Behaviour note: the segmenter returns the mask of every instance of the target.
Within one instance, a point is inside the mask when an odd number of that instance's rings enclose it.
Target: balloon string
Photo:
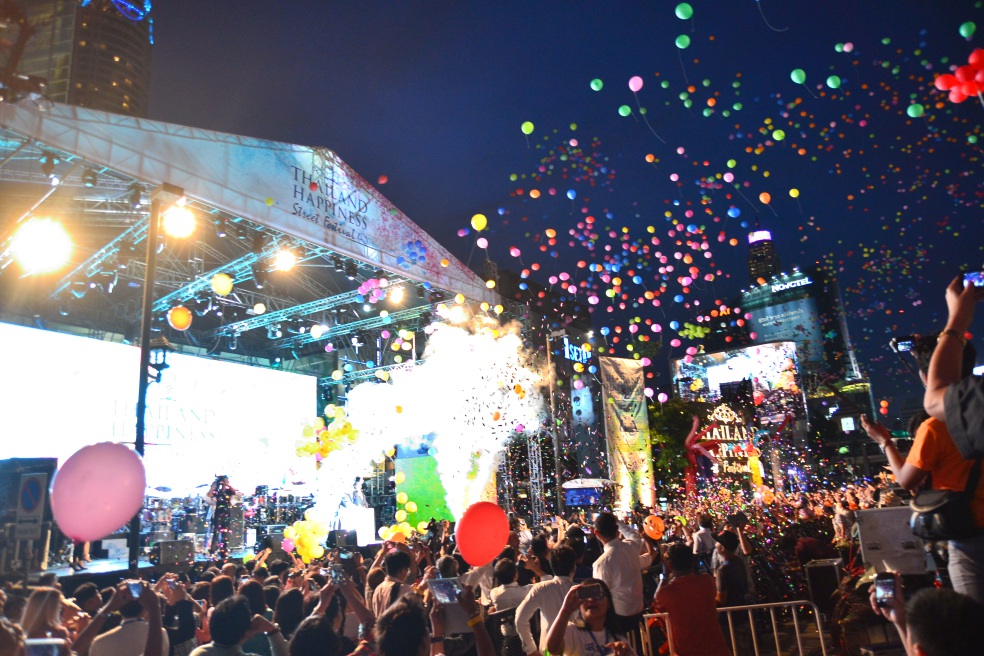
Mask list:
[[[799,212],[802,216],[803,212],[800,202],[797,197],[797,199],[796,200],[799,211]]]
[[[817,99],[817,96],[812,92],[808,86],[804,83],[803,86],[806,91],[815,99]]]
[[[767,207],[769,207],[770,210],[773,211],[774,215],[778,218],[778,215],[774,208],[771,205],[771,203],[766,203]]]
[[[787,27],[780,29],[773,27],[769,22],[762,11],[760,1],[756,0],[756,5],[761,16],[765,24],[773,31],[777,32],[781,32],[788,31],[789,28]]]
[[[981,103],[982,107],[984,107],[984,96],[980,90],[979,92],[978,90],[977,95]]]
[[[685,82],[688,87],[689,85],[689,81],[685,69],[682,59],[682,55],[679,49],[677,51],[678,57]]]
[[[649,122],[648,119],[643,111],[637,95],[635,92],[633,92],[637,105],[640,114],[643,118],[643,120],[652,133],[663,143],[666,144],[665,140],[657,134]]]

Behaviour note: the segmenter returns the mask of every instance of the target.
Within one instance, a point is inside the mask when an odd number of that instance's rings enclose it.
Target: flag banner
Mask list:
[[[653,490],[652,461],[646,399],[644,391],[644,371],[641,361],[620,358],[602,357],[600,363],[606,434],[608,444],[610,477],[616,485],[616,506],[622,510],[629,510],[640,503],[648,507],[653,505]]]

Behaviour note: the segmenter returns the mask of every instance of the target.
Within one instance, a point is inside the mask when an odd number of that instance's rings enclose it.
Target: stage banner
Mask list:
[[[628,510],[640,503],[646,506],[653,506],[653,495],[652,461],[646,399],[644,392],[644,371],[641,361],[609,357],[603,357],[598,359],[600,364],[606,433],[608,444],[610,477],[617,485],[617,507],[622,510]]]

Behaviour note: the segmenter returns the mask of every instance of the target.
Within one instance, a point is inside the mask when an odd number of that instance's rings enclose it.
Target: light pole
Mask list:
[[[147,241],[146,264],[143,285],[143,292],[140,341],[139,385],[136,406],[136,420],[135,451],[143,458],[145,449],[145,420],[147,395],[150,382],[159,380],[159,369],[155,376],[150,376],[152,346],[151,341],[152,315],[160,226],[162,207],[183,206],[186,200],[183,189],[164,182],[152,192]],[[138,573],[142,506],[131,520],[129,526],[128,546],[129,550],[128,556],[130,576],[136,577]]]
[[[550,376],[549,388],[551,432],[553,442],[554,454],[557,516],[562,516],[564,509],[560,459],[560,437],[557,430],[554,393],[554,380],[555,376],[552,365],[551,350],[551,338],[566,336],[566,331],[558,330],[549,333],[546,339],[547,363]]]

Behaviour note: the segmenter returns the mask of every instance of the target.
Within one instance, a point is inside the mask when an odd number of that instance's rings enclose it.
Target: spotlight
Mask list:
[[[345,267],[345,273],[346,277],[350,280],[354,280],[358,273],[358,269],[357,265],[353,262],[349,262]]]
[[[253,306],[252,310],[254,315],[263,315],[266,311],[266,307],[264,303],[258,302]]]
[[[89,288],[89,284],[87,280],[78,280],[70,283],[70,291],[73,296],[78,299],[84,298]]]
[[[267,282],[267,273],[259,263],[254,263],[252,266],[252,271],[255,288],[259,290],[263,289]]]
[[[403,287],[395,287],[388,295],[392,303],[398,304],[402,302],[404,298],[404,291]]]
[[[129,194],[128,200],[130,204],[135,210],[142,206],[142,189],[138,182],[134,181],[128,186]]]
[[[219,238],[223,238],[227,237],[227,222],[224,217],[220,217],[216,222],[216,236]]]
[[[424,299],[426,296],[426,292],[424,288],[422,287],[417,287],[417,294],[419,299]]]
[[[22,224],[12,238],[11,249],[15,258],[27,274],[51,272],[63,266],[69,261],[72,250],[72,243],[68,234],[60,223],[50,218],[31,218]]]
[[[283,334],[280,324],[274,324],[267,327],[267,335],[268,339],[272,340],[281,338]]]
[[[84,169],[81,175],[81,179],[84,186],[88,188],[91,188],[95,186],[98,178],[96,173],[90,169]]]
[[[297,255],[288,249],[282,249],[274,256],[274,269],[281,271],[288,271],[293,268],[297,261]]]
[[[191,210],[185,205],[174,205],[165,212],[163,218],[163,227],[165,232],[172,237],[185,238],[189,236],[194,232],[195,226],[195,217]]]
[[[344,273],[345,269],[342,260],[334,256],[333,261],[334,271],[337,273]]]
[[[51,152],[44,152],[40,160],[40,164],[41,172],[48,177],[52,185],[57,185],[60,183],[60,179],[55,174],[55,167],[59,160]]]

